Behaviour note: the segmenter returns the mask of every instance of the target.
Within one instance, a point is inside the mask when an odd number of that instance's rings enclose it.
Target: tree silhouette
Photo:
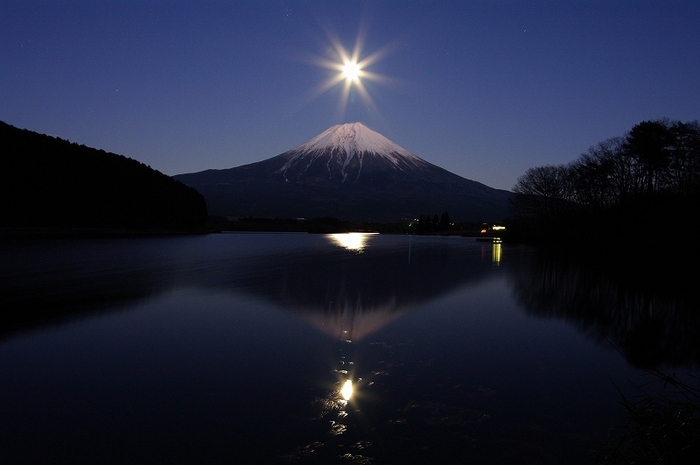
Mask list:
[[[513,190],[517,195],[514,200],[515,207],[522,215],[544,218],[551,217],[559,210],[562,200],[566,200],[567,180],[567,169],[562,165],[557,166],[549,165],[527,169],[525,174],[518,178]]]
[[[440,224],[442,228],[449,228],[450,224],[450,218],[448,212],[447,213],[446,211],[442,213],[440,220]]]
[[[628,155],[635,159],[642,169],[646,193],[650,194],[664,188],[667,182],[666,175],[670,160],[672,137],[667,124],[661,121],[645,121],[634,126],[626,137],[624,149]]]
[[[516,194],[513,205],[522,228],[536,235],[538,230],[557,228],[557,234],[550,233],[547,240],[561,237],[586,241],[596,237],[613,242],[634,237],[655,240],[664,235],[664,225],[674,224],[674,231],[692,233],[688,225],[694,223],[694,214],[700,206],[700,125],[697,121],[686,123],[676,121],[661,120],[643,122],[636,125],[623,137],[608,139],[591,147],[577,159],[567,165],[531,167],[518,180],[513,190]]]

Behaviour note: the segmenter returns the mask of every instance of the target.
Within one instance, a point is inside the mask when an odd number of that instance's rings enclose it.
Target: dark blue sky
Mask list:
[[[623,134],[640,121],[665,117],[686,121],[700,118],[700,1],[369,1],[64,1],[0,0],[0,121],[128,156],[170,175],[213,168],[228,168],[268,158],[299,145],[334,124],[359,120],[420,157],[460,175],[495,187],[509,189],[528,167],[572,161],[594,143]],[[344,102],[342,83],[319,94],[318,90],[338,72],[321,66],[320,61],[338,60],[333,41],[351,52],[359,36],[362,40],[360,59],[376,54],[376,60],[364,69],[384,79],[362,79],[372,104],[354,87]]]

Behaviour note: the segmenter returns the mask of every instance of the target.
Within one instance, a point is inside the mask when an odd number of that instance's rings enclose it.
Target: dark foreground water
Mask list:
[[[221,463],[376,464],[439,463],[510,464],[586,463],[591,451],[611,437],[623,414],[619,390],[630,396],[663,388],[641,369],[662,366],[692,373],[699,361],[696,297],[680,298],[671,292],[637,289],[634,282],[579,268],[531,250],[476,242],[469,238],[285,234],[222,234],[205,236],[127,239],[16,241],[0,242],[0,295],[3,309],[0,331],[0,463]],[[349,380],[354,392],[340,392]]]

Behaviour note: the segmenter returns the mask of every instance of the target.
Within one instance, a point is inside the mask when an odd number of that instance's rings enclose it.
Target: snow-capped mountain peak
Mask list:
[[[299,175],[298,169],[301,163],[304,167],[303,172],[321,157],[328,168],[328,177],[333,177],[333,166],[338,167],[340,177],[343,183],[350,173],[354,182],[358,179],[362,171],[366,156],[380,159],[389,164],[393,169],[402,171],[406,169],[425,167],[428,163],[380,134],[358,122],[332,126],[303,144],[287,152],[287,162],[277,171],[287,177],[288,172],[296,167],[295,176]]]
[[[369,152],[377,154],[385,154],[396,153],[411,158],[417,158],[412,153],[396,144],[380,134],[368,128],[361,123],[357,122],[336,125],[329,128],[295,149],[295,150],[308,152],[319,151],[335,148],[342,148],[346,153],[359,152]]]

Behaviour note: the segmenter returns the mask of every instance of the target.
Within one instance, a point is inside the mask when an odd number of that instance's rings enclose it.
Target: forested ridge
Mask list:
[[[512,227],[516,239],[526,242],[585,244],[609,244],[616,246],[661,244],[665,241],[687,245],[697,232],[697,218],[700,205],[700,125],[699,121],[685,122],[663,119],[636,124],[626,135],[605,140],[593,146],[569,164],[540,166],[528,169],[518,180],[514,188],[514,209],[517,214]]]
[[[0,122],[0,159],[2,166],[0,170],[0,227],[19,228],[99,228],[141,230],[189,230],[203,227],[207,217],[207,210],[204,198],[195,190],[133,159],[22,129]]]

